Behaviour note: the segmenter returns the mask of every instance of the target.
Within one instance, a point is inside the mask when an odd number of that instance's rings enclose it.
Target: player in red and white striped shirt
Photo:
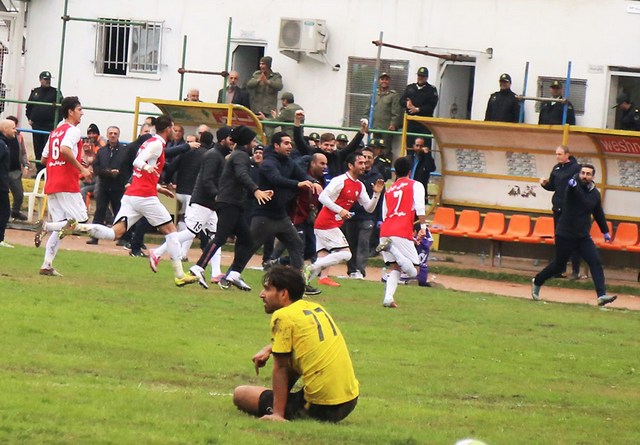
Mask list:
[[[369,198],[364,184],[357,179],[365,173],[365,159],[361,152],[354,152],[347,157],[346,161],[348,169],[346,173],[333,178],[319,196],[319,200],[323,207],[315,220],[314,230],[316,237],[316,250],[318,254],[318,258],[315,263],[307,266],[304,273],[308,284],[314,278],[318,276],[323,269],[349,260],[352,256],[347,240],[340,229],[344,220],[352,217],[350,210],[355,202],[359,202],[368,213],[374,212],[381,193],[384,189],[384,181],[380,178],[373,186],[373,197]]]
[[[80,163],[82,151],[82,142],[81,131],[77,126],[80,122],[83,115],[83,109],[77,96],[71,96],[61,100],[61,113],[64,119],[50,134],[42,155],[42,162],[46,167],[46,181],[44,190],[48,197],[48,209],[50,222],[38,221],[36,235],[34,240],[36,247],[40,246],[45,231],[53,232],[46,244],[44,260],[39,273],[48,276],[62,276],[52,266],[60,244],[60,231],[67,225],[69,220],[78,221],[86,221],[88,217],[86,206],[80,193],[79,178],[90,181],[92,176],[91,171]]]
[[[394,166],[397,179],[385,194],[382,208],[383,220],[380,230],[380,244],[376,250],[382,253],[383,259],[392,269],[387,278],[383,306],[391,308],[397,308],[394,296],[402,272],[406,273],[408,277],[413,278],[417,276],[416,266],[420,264],[420,260],[416,250],[413,229],[415,218],[419,219],[420,227],[417,238],[419,242],[425,235],[426,230],[425,207],[425,190],[422,183],[409,179],[411,168],[411,161],[406,157],[396,159]]]

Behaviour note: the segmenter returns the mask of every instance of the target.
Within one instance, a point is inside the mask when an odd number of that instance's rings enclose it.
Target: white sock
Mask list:
[[[211,259],[209,263],[211,267],[211,274],[212,278],[218,276],[222,274],[221,269],[221,249],[218,249]]]
[[[385,290],[385,294],[383,302],[384,305],[390,305],[394,300],[394,295],[397,288],[400,276],[400,271],[393,269],[388,275]]]
[[[401,254],[400,250],[395,247],[396,246],[390,245],[389,251],[396,259],[397,264],[399,265],[402,270],[402,272],[406,273],[409,278],[415,278],[417,275],[417,270],[414,264],[407,258]]]
[[[312,264],[312,274],[311,278],[315,278],[324,269],[331,266],[350,260],[352,255],[350,250],[340,250],[329,254],[324,257],[318,258],[315,263]]]
[[[240,278],[240,273],[236,271],[229,271],[227,275],[228,280],[229,279],[236,280]]]
[[[45,231],[52,232],[57,232],[61,230],[67,223],[66,219],[65,221],[53,222],[46,222],[44,226]]]
[[[102,225],[96,224],[82,224],[78,224],[76,228],[79,231],[88,233],[91,237],[99,239],[108,240],[115,240],[115,233],[113,229]]]
[[[42,268],[50,269],[51,268],[59,247],[60,241],[58,237],[58,231],[54,231],[50,235],[45,247],[45,255],[43,263]]]
[[[184,242],[188,240],[191,242],[195,237],[193,233],[187,230],[180,232],[176,232],[178,242],[182,244]],[[167,245],[166,241],[164,243],[154,250],[154,254],[159,258],[167,251]]]
[[[169,253],[174,271],[174,276],[177,278],[184,278],[184,271],[182,266],[180,250],[180,244],[178,240],[177,232],[166,234],[165,238],[165,242],[167,245],[167,252]]]

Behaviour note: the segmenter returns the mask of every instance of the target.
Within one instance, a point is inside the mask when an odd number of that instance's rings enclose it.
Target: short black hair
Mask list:
[[[394,163],[394,167],[397,178],[404,177],[408,176],[411,169],[411,162],[408,157],[399,157]]]
[[[275,265],[264,274],[262,282],[263,286],[269,285],[274,287],[279,290],[288,290],[290,299],[292,302],[302,299],[305,289],[305,281],[300,271],[290,266],[279,265]]]
[[[277,144],[280,145],[282,142],[283,137],[291,137],[286,132],[280,131],[281,132],[276,132],[271,138],[271,145],[274,146]]]
[[[593,172],[593,174],[595,177],[596,171],[595,167],[591,164],[585,163],[586,164],[581,164],[581,169],[584,168],[588,168],[592,170]]]
[[[204,145],[208,147],[212,145],[213,143],[214,138],[213,134],[209,131],[205,131],[200,134],[200,142]]]
[[[363,155],[362,151],[358,150],[352,153],[351,153],[346,157],[345,162],[347,165],[348,166],[350,164],[355,165],[356,158]]]
[[[157,133],[161,133],[163,131],[167,128],[173,126],[173,122],[170,116],[166,115],[161,115],[156,119],[155,128],[156,126],[156,131]]]
[[[77,96],[68,96],[63,99],[61,103],[61,113],[63,118],[67,118],[70,111],[73,111],[77,106],[81,105],[81,104]]]

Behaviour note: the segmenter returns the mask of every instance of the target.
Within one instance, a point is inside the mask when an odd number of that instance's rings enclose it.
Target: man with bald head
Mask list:
[[[250,97],[248,91],[247,91],[239,86],[239,75],[237,71],[231,71],[227,76],[227,87],[219,90],[217,102],[220,103],[231,103],[241,105],[247,108],[250,108]]]

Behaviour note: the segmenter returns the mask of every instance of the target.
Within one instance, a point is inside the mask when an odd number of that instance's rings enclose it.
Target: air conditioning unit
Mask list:
[[[326,21],[317,19],[282,18],[280,25],[279,50],[284,51],[288,51],[312,53],[325,53],[327,44],[327,37]]]

